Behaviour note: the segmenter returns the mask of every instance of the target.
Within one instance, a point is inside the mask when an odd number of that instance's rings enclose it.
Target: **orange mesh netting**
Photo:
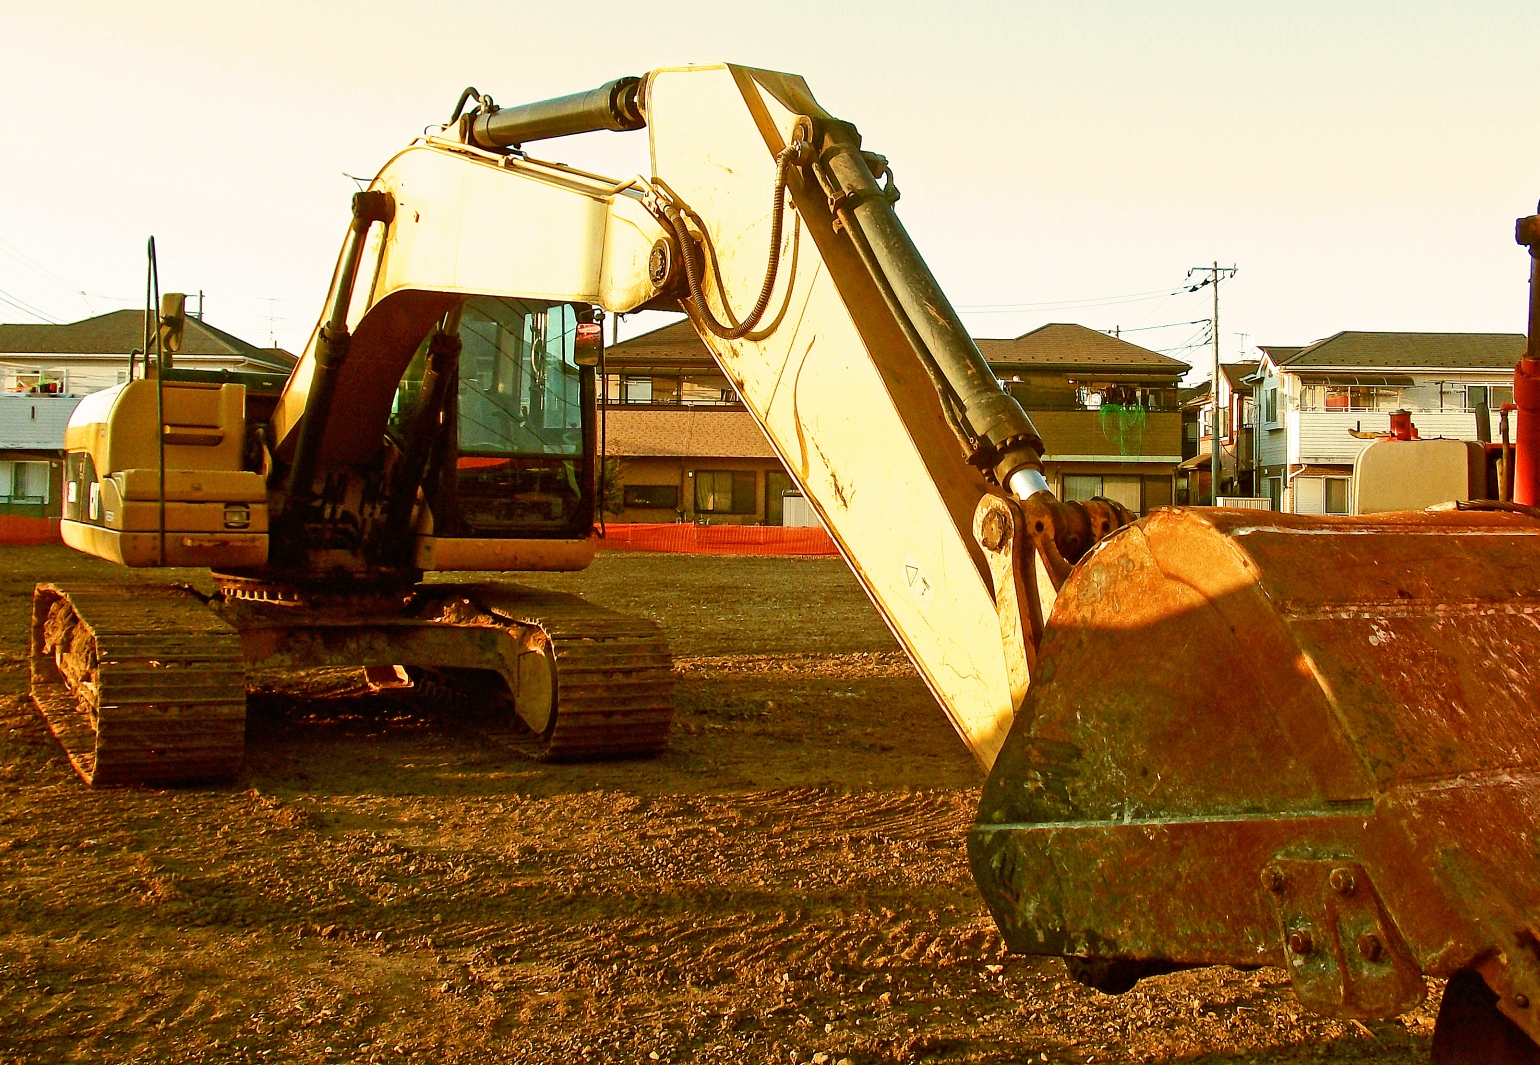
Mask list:
[[[61,542],[60,519],[5,515],[0,515],[0,545],[32,545]]]
[[[815,555],[836,556],[838,552],[828,532],[823,528],[764,526],[703,525],[689,523],[608,523],[605,537],[597,542],[600,549],[706,554],[761,555]]]

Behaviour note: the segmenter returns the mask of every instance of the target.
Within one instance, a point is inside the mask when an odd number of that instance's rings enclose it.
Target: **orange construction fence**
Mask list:
[[[0,545],[15,546],[44,544],[61,542],[60,529],[60,519],[9,515],[0,515]]]
[[[732,525],[703,525],[691,523],[607,523],[606,536],[598,541],[600,549],[701,554],[758,555],[803,555],[836,556],[838,552],[830,535],[824,528]]]

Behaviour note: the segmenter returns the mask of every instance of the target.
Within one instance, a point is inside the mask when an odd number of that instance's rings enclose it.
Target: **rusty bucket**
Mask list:
[[[1523,1056],[1540,1034],[1540,521],[1513,513],[1441,511],[1333,519],[1193,507],[1160,511],[1102,543],[1065,581],[1044,632],[1038,665],[1021,712],[985,786],[969,848],[974,874],[1009,946],[1019,952],[1065,956],[1078,978],[1109,991],[1125,990],[1142,976],[1194,965],[1283,966],[1307,1009],[1342,1018],[1388,1018],[1424,999],[1424,976],[1453,977],[1435,1037],[1435,1060],[1454,1041],[1506,1040]]]

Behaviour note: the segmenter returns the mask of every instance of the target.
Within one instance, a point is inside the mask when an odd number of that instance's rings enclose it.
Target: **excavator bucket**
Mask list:
[[[1453,977],[1439,1028],[1464,1024],[1470,1037],[1540,1036],[1540,520],[1516,513],[1448,510],[1334,519],[1219,509],[1165,509],[1103,541],[1059,590],[1025,703],[985,786],[969,849],[974,874],[1009,946],[1019,952],[1065,956],[1078,978],[1108,991],[1124,991],[1142,976],[1197,965],[1282,966],[1306,1008],[1341,1018],[1389,1018],[1421,1002],[1427,976]]]

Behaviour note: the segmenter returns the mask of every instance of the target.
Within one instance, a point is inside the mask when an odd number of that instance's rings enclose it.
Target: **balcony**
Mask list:
[[[1098,410],[1029,409],[1028,413],[1044,440],[1046,458],[1052,461],[1134,461],[1179,463],[1182,457],[1182,413],[1178,410],[1151,410],[1140,407],[1105,407]]]
[[[745,409],[742,401],[735,396],[731,398],[689,398],[666,394],[655,394],[646,398],[624,398],[608,397],[602,405],[611,409],[656,409],[677,410],[681,409],[738,410]]]
[[[1389,433],[1389,411],[1299,411],[1288,412],[1288,426],[1292,447],[1291,462],[1307,464],[1350,464],[1370,441],[1353,437],[1350,430],[1372,433]],[[1412,420],[1422,438],[1476,439],[1475,414],[1463,411],[1412,411]],[[1491,440],[1498,441],[1498,415],[1491,413]]]

